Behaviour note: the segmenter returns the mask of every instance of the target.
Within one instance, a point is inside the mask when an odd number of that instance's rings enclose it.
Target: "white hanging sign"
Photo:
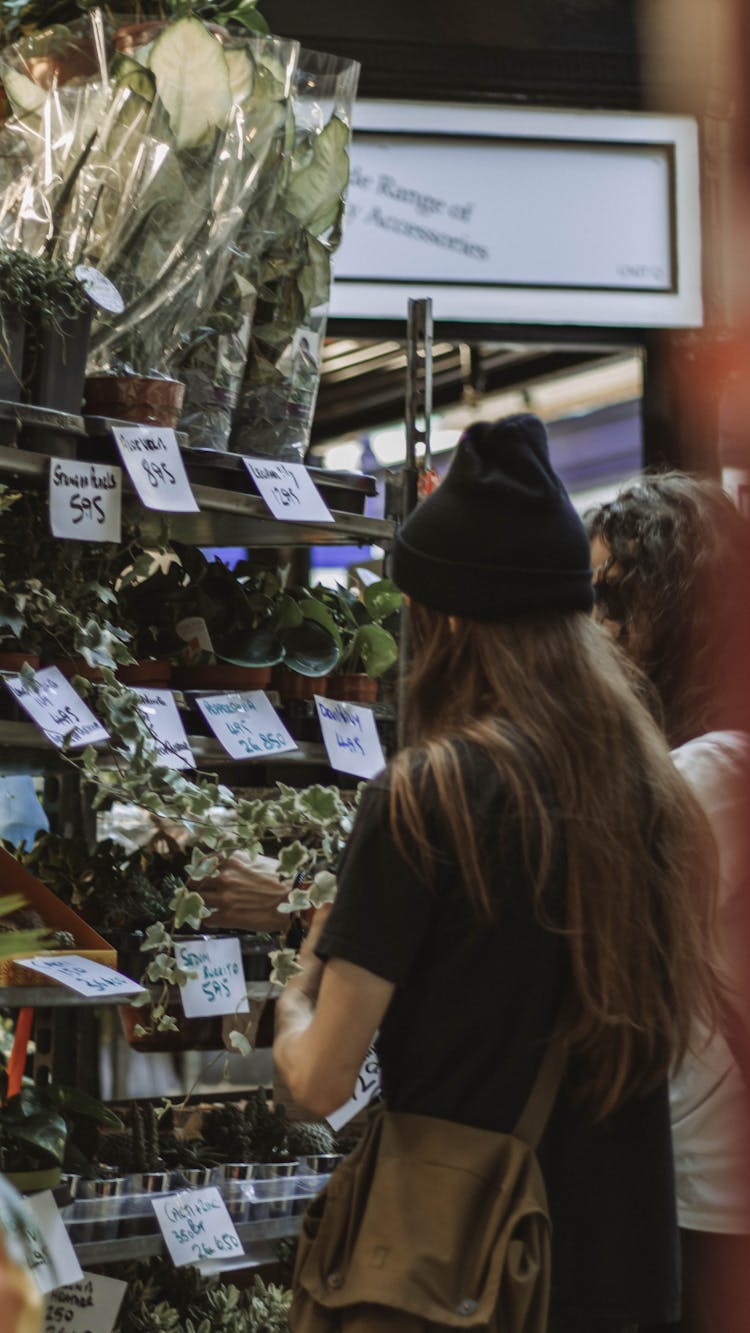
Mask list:
[[[316,695],[315,700],[324,743],[331,766],[336,770],[365,779],[373,778],[385,768],[385,759],[372,710],[366,707],[327,699]]]
[[[108,739],[108,733],[57,667],[49,667],[35,673],[33,682],[20,676],[5,677],[5,684],[33,721],[56,747],[62,748],[66,741],[71,746],[87,745]]]
[[[240,943],[236,936],[231,938],[199,939],[174,944],[178,965],[187,972],[194,974],[180,987],[183,1010],[187,1018],[202,1017],[212,1015],[230,1015],[250,1012]]]
[[[75,270],[75,276],[81,284],[92,302],[109,313],[120,314],[124,312],[124,299],[115,285],[99,270],[86,265],[78,265]]]
[[[34,1246],[36,1263],[31,1266],[31,1273],[44,1296],[57,1289],[81,1281],[83,1273],[52,1193],[48,1190],[28,1197],[26,1202],[33,1215],[38,1228],[41,1247]]]
[[[361,1068],[352,1097],[340,1108],[327,1117],[327,1122],[336,1134],[375,1098],[381,1092],[381,1071],[378,1057],[373,1043]]]
[[[144,506],[157,511],[178,513],[199,512],[199,507],[194,496],[185,469],[174,429],[145,425],[112,427],[113,434],[122,459],[140,499]]]
[[[143,987],[132,979],[105,965],[75,954],[67,954],[63,956],[39,956],[18,960],[18,964],[46,976],[78,994],[94,998],[106,995],[128,995],[143,992]]]
[[[158,760],[164,767],[177,769],[196,768],[195,760],[172,692],[167,689],[155,689],[144,687],[131,687],[139,699],[138,711],[151,731]]]
[[[336,522],[303,464],[254,459],[245,457],[244,462],[262,498],[275,518],[287,521],[324,522]]]
[[[151,1201],[166,1245],[175,1266],[201,1263],[207,1260],[235,1256],[243,1252],[242,1244],[217,1187],[191,1190],[159,1198],[154,1196]]]
[[[289,733],[263,691],[251,691],[196,698],[196,702],[208,725],[230,757],[239,759],[297,750],[297,743]]]
[[[53,1292],[48,1296],[45,1309],[44,1333],[106,1333],[112,1333],[127,1287],[127,1282],[97,1274],[84,1272],[82,1280]]]
[[[120,543],[121,537],[122,472],[119,467],[51,458],[49,473],[49,509],[51,534],[58,538],[88,541]]]

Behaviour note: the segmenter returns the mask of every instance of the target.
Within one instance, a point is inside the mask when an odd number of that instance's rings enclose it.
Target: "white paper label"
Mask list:
[[[165,767],[177,769],[195,768],[195,762],[173,694],[167,689],[153,689],[145,687],[131,687],[140,700],[138,710],[151,731],[159,763]]]
[[[231,758],[239,759],[297,750],[297,743],[291,736],[263,691],[251,691],[198,698],[196,702],[210,728]]]
[[[382,771],[386,764],[373,713],[370,709],[361,706],[314,696],[324,742],[331,766],[336,770],[365,779],[370,779]]]
[[[227,1015],[250,1012],[240,945],[236,937],[192,941],[174,944],[178,965],[185,971],[195,973],[181,988],[182,1007],[187,1018],[213,1015]]]
[[[119,543],[121,539],[122,472],[119,467],[51,458],[49,476],[49,507],[51,532],[56,538]]]
[[[334,522],[334,518],[303,464],[258,460],[245,457],[244,462],[262,498],[275,518],[287,521]]]
[[[217,1187],[192,1190],[161,1198],[152,1197],[152,1204],[165,1242],[175,1266],[194,1264],[223,1257],[233,1257],[243,1252],[243,1247]]]
[[[381,1072],[378,1057],[373,1044],[370,1049],[359,1073],[354,1093],[344,1105],[327,1117],[328,1123],[336,1133],[370,1103],[381,1092]]]
[[[44,1333],[82,1333],[112,1333],[127,1287],[126,1282],[97,1274],[84,1272],[82,1280],[52,1293],[46,1301]]]
[[[88,745],[108,739],[108,733],[57,667],[50,667],[36,673],[33,684],[18,676],[5,678],[5,684],[33,721],[54,745],[61,749],[67,739],[70,746]]]
[[[126,427],[113,427],[113,434],[124,464],[141,501],[147,508],[163,512],[198,512],[199,508],[191,489],[174,429],[143,425]]]
[[[116,286],[103,274],[92,266],[80,265],[75,268],[75,276],[84,288],[90,300],[103,309],[114,314],[121,314],[124,310],[124,300]]]
[[[144,989],[140,984],[104,964],[73,954],[55,957],[40,956],[19,960],[17,964],[47,976],[80,995],[90,997],[140,993]]]
[[[26,1202],[36,1221],[42,1241],[42,1249],[39,1255],[39,1262],[31,1268],[32,1275],[41,1291],[45,1295],[57,1289],[81,1281],[83,1273],[51,1191],[45,1191],[28,1198]]]
[[[180,639],[185,643],[185,648],[180,650],[181,657],[188,665],[199,662],[213,661],[214,655],[214,649],[205,620],[201,617],[194,616],[181,619],[175,626],[175,630]]]

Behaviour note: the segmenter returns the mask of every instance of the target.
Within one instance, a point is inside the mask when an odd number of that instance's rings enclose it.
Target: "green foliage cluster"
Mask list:
[[[19,1094],[6,1098],[7,1079],[4,1070],[0,1077],[0,1171],[29,1171],[60,1167],[82,1174],[92,1175],[95,1146],[100,1128],[122,1129],[122,1122],[110,1109],[97,1099],[79,1090],[55,1083],[42,1087],[24,1085]]]
[[[267,33],[269,27],[256,9],[256,0],[190,0],[136,0],[131,8],[138,18],[179,18],[191,12],[206,21],[226,25],[236,25],[240,29],[248,32]],[[55,24],[66,24],[74,21],[95,7],[97,0],[3,0],[0,4],[0,40],[4,43],[16,41],[21,37]],[[110,12],[110,6],[104,5],[105,12]]]
[[[241,1289],[213,1278],[202,1277],[196,1269],[175,1269],[161,1259],[131,1267],[126,1273],[128,1287],[114,1333],[279,1333],[288,1333],[291,1292],[256,1276],[251,1286]]]
[[[113,839],[104,839],[90,851],[81,838],[67,838],[53,833],[41,833],[29,850],[22,847],[15,849],[16,858],[60,898],[77,912],[121,951],[133,932],[143,931],[145,925],[170,918],[169,904],[182,882],[180,872],[188,857],[178,852],[167,858],[154,849],[139,849],[129,854]]]

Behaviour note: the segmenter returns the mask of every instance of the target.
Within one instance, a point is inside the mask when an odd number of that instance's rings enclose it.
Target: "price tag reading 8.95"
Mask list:
[[[188,513],[198,511],[199,507],[192,492],[174,430],[149,426],[113,427],[113,434],[124,464],[141,501],[145,507],[162,512]]]

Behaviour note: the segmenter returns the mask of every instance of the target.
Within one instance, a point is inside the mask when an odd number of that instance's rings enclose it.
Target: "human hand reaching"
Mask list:
[[[281,930],[286,924],[285,918],[278,912],[278,906],[286,898],[290,885],[282,882],[277,875],[278,863],[275,859],[261,855],[253,859],[240,849],[229,856],[215,875],[196,885],[212,914],[207,922],[213,927],[264,932]]]

